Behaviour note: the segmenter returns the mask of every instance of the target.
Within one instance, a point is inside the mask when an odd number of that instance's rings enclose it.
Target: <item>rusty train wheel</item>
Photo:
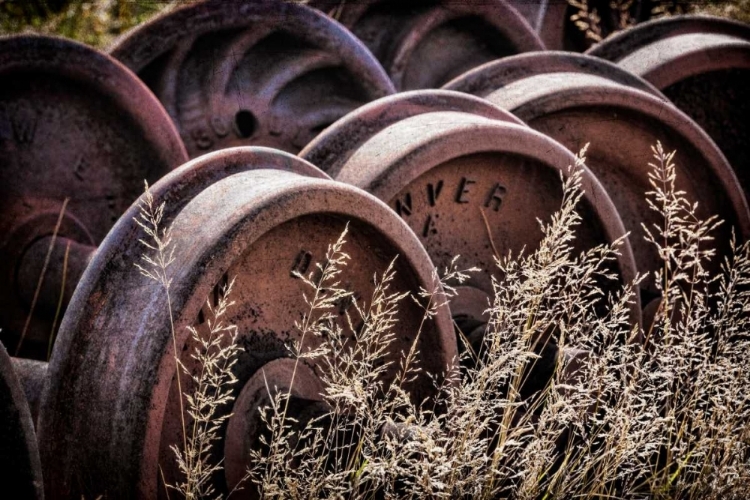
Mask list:
[[[744,24],[716,18],[697,16],[682,16],[649,22],[619,34],[590,50],[590,54],[610,60],[649,81],[666,95],[675,105],[689,116],[708,133],[721,149],[733,167],[746,194],[750,194],[750,136],[747,125],[750,114],[750,27]]]
[[[305,158],[315,160],[338,180],[366,189],[392,207],[417,234],[437,268],[445,267],[455,255],[461,255],[461,265],[478,267],[486,272],[474,275],[463,291],[472,297],[466,300],[461,296],[454,302],[453,315],[469,313],[478,295],[488,297],[492,292],[490,278],[495,256],[537,246],[541,238],[537,218],[545,219],[559,208],[561,198],[560,173],[574,162],[573,155],[558,143],[528,128],[507,112],[479,106],[474,98],[462,101],[459,93],[440,91],[415,91],[379,100],[361,108],[325,131],[300,154]],[[588,171],[585,175],[586,200],[582,208],[585,224],[578,235],[577,244],[584,249],[624,235],[624,229],[612,202],[594,177]],[[621,276],[628,282],[636,273],[630,247],[625,245],[619,265]],[[358,137],[354,129],[367,130],[366,135]],[[636,321],[640,314],[637,306],[634,311]]]
[[[116,43],[111,53],[138,74],[158,96],[179,128],[191,157],[222,148],[244,145],[269,146],[296,153],[326,126],[360,105],[393,92],[393,86],[384,71],[362,43],[339,25],[317,11],[292,2],[247,0],[227,2],[212,0],[172,11],[137,28]]]
[[[16,498],[40,499],[44,498],[43,491],[42,472],[32,418],[24,393],[15,374],[11,360],[4,347],[0,344],[0,479],[7,491],[12,491]]]
[[[62,238],[70,238],[84,245],[97,245],[120,215],[142,192],[144,179],[154,181],[186,160],[186,153],[175,128],[159,102],[133,74],[112,58],[82,45],[61,39],[37,36],[0,37],[0,230],[0,273],[3,285],[0,289],[0,323],[3,327],[3,340],[14,350],[24,328],[39,276],[24,274],[22,264],[32,246],[53,233],[64,198],[70,198],[57,234]],[[22,353],[44,358],[61,287],[53,288],[45,276],[42,294],[53,299],[39,301],[29,324]],[[79,276],[70,274],[64,296],[69,297]],[[61,274],[61,268],[49,266],[49,275]],[[46,248],[39,258],[44,261]]]
[[[547,73],[543,64],[534,64],[529,60],[539,56],[531,54],[517,56],[483,66],[451,82],[447,87],[457,91],[470,86],[471,92],[513,112],[533,128],[559,141],[574,151],[590,141],[588,165],[600,180],[613,200],[626,227],[631,233],[631,242],[639,271],[645,272],[657,269],[659,260],[653,248],[644,242],[641,223],[650,224],[657,221],[645,200],[645,192],[650,190],[647,176],[652,144],[659,139],[667,150],[678,149],[676,161],[680,167],[678,189],[685,191],[688,197],[700,205],[699,215],[705,217],[716,214],[726,222],[715,235],[720,257],[728,253],[731,227],[734,226],[741,238],[747,238],[750,233],[750,216],[745,198],[727,161],[712,141],[691,119],[665,100],[619,83],[606,74]],[[501,86],[491,85],[481,89],[475,82],[500,80],[491,76],[512,74],[515,65],[537,68],[537,74],[528,74],[513,81],[504,80]],[[651,293],[655,293],[652,282],[643,286]]]
[[[383,65],[399,91],[439,87],[457,75],[488,61],[526,51],[543,50],[544,46],[523,17],[504,0],[430,1],[407,1],[371,0],[348,2],[337,0],[312,0],[311,5],[323,10],[346,26],[368,46]]]
[[[436,91],[416,91],[406,92],[380,99],[364,106],[340,119],[300,152],[299,156],[322,169],[335,178],[351,156],[356,152],[359,147],[385,128],[400,121],[420,114],[445,111],[452,112],[467,113],[491,119],[523,124],[516,117],[482,99],[454,92]]]
[[[293,336],[293,323],[306,307],[300,297],[304,287],[289,271],[324,257],[326,249],[350,220],[348,251],[355,261],[343,278],[366,299],[372,288],[372,274],[383,271],[392,258],[398,253],[396,289],[412,290],[432,283],[432,267],[422,247],[406,225],[382,203],[355,188],[325,179],[320,171],[317,178],[271,169],[280,163],[311,170],[311,165],[285,154],[257,148],[248,149],[244,168],[221,175],[200,175],[181,179],[178,171],[153,186],[160,200],[166,194],[186,201],[168,214],[172,218],[176,264],[171,294],[179,347],[187,347],[181,360],[191,366],[186,326],[198,323],[206,297],[229,276],[236,277],[233,319],[238,325],[244,348],[236,373],[240,379],[237,391],[262,365],[289,354],[283,342]],[[174,481],[174,458],[167,446],[179,440],[179,416],[166,299],[157,285],[141,276],[132,265],[141,253],[129,212],[112,231],[86,271],[62,325],[49,368],[50,386],[42,403],[39,424],[47,493],[53,498],[107,491],[109,496],[155,498],[163,488],[158,481],[160,464],[169,481]],[[455,354],[455,343],[447,310],[430,323],[421,338],[422,367],[435,373],[443,371]],[[411,341],[423,314],[415,303],[403,303],[397,354]],[[221,152],[197,159],[183,173],[222,171]],[[171,182],[189,194],[175,195],[161,183]],[[414,387],[421,394],[429,394],[431,383]],[[223,492],[227,486],[221,481],[216,487]],[[118,257],[113,261],[106,258],[116,252]]]
[[[625,70],[613,63],[584,55],[560,51],[546,51],[529,55],[522,55],[513,58],[511,63],[497,66],[493,71],[486,71],[483,67],[466,73],[455,80],[446,84],[445,88],[451,89],[455,86],[460,86],[460,91],[466,93],[480,95],[486,94],[487,89],[494,89],[504,87],[512,83],[541,73],[550,74],[556,74],[558,79],[564,79],[570,74],[589,75],[595,78],[604,79],[641,90],[664,100],[667,99],[659,90],[646,80]]]
[[[149,189],[158,203],[165,203],[165,218],[170,219],[191,199],[208,185],[233,174],[257,168],[273,169],[321,179],[330,179],[327,175],[309,163],[299,161],[296,157],[279,151],[261,147],[251,148],[232,148],[209,154],[181,166],[169,173]],[[115,282],[111,288],[102,288],[97,276],[110,273],[117,274],[129,269],[129,265],[139,256],[127,253],[128,243],[141,237],[140,230],[132,221],[138,213],[138,207],[136,203],[124,214],[99,248],[82,245],[72,247],[70,262],[73,276],[81,276],[79,297],[87,297],[91,294],[114,294],[118,286]],[[48,378],[48,363],[21,358],[12,358],[14,370],[20,381],[29,403],[33,421],[37,420],[44,386]],[[74,298],[67,309],[64,321],[69,321],[75,324],[93,303]],[[62,352],[59,356],[67,356],[70,347],[64,337],[55,349]],[[57,242],[55,251],[64,246],[65,242]]]

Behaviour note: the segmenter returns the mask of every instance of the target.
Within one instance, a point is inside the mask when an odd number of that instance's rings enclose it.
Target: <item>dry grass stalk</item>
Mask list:
[[[611,270],[618,253],[619,241],[574,256],[572,245],[580,219],[575,208],[581,197],[581,158],[564,179],[562,209],[542,227],[544,238],[536,251],[499,259],[491,317],[478,353],[465,349],[465,369],[450,371],[433,406],[414,404],[398,383],[385,386],[379,377],[370,375],[367,355],[388,344],[387,328],[372,338],[357,339],[357,355],[348,355],[340,328],[324,321],[327,343],[315,354],[329,360],[327,376],[331,426],[313,423],[301,429],[283,421],[284,394],[278,396],[266,422],[272,432],[271,455],[256,454],[256,468],[248,473],[266,497],[309,498],[326,497],[349,498],[741,498],[750,481],[749,392],[750,364],[747,325],[750,248],[743,244],[725,264],[725,277],[708,277],[704,265],[713,255],[710,234],[719,221],[696,218],[695,209],[675,187],[674,154],[655,146],[648,199],[665,223],[646,230],[665,263],[654,275],[667,299],[647,333],[631,326],[630,310],[639,278],[607,296],[600,286],[618,278]],[[554,348],[554,368],[545,383],[528,393],[529,369],[542,359],[546,348]],[[382,296],[372,303],[383,302],[396,318],[395,303]],[[416,368],[410,376],[428,376]],[[356,436],[355,440],[341,441],[342,436]]]
[[[244,487],[257,487],[264,498],[665,498],[743,498],[750,487],[750,341],[750,244],[734,245],[735,254],[724,262],[722,276],[709,276],[705,263],[714,257],[711,234],[720,222],[713,218],[702,220],[676,185],[675,153],[668,153],[657,143],[651,165],[649,203],[663,222],[645,229],[648,241],[657,248],[663,264],[652,276],[664,297],[652,324],[644,331],[629,320],[633,299],[642,276],[605,294],[619,278],[613,270],[622,240],[575,254],[573,250],[581,193],[583,154],[564,176],[562,208],[547,222],[540,221],[543,238],[537,250],[498,258],[489,320],[480,344],[464,345],[462,357],[443,374],[426,374],[418,364],[417,342],[395,362],[384,362],[393,346],[399,304],[409,295],[392,289],[394,264],[378,277],[369,303],[361,302],[340,284],[350,257],[345,252],[346,230],[311,274],[301,277],[311,290],[303,297],[310,311],[298,325],[301,340],[290,347],[290,357],[320,366],[328,413],[300,423],[288,413],[290,394],[267,385],[271,405],[259,415],[269,430],[260,449],[253,451]],[[207,478],[222,466],[206,463],[220,423],[211,419],[212,396],[228,403],[232,355],[216,335],[236,336],[234,328],[219,321],[229,301],[220,304],[208,338],[196,336],[213,355],[205,355],[206,376],[195,380],[198,393],[185,396],[194,431],[174,453],[187,480],[172,487],[190,499],[210,495]],[[169,231],[158,230],[162,213],[146,195],[142,220],[152,253],[141,270],[169,290]],[[425,308],[425,322],[444,304],[437,299],[441,286],[449,297],[468,275],[455,267],[455,259],[431,290],[421,290],[415,299]],[[433,377],[437,398],[415,402],[408,388],[416,377]],[[352,300],[352,317],[343,322],[336,320],[339,301]]]

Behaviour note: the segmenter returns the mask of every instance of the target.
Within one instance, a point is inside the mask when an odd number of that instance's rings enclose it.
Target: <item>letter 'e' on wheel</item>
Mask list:
[[[445,91],[424,90],[408,92],[376,101],[355,111],[326,130],[301,153],[302,157],[318,164],[336,179],[365,189],[388,204],[416,233],[436,266],[442,270],[458,254],[460,268],[479,267],[483,272],[475,273],[461,290],[471,294],[471,299],[454,301],[454,305],[475,302],[478,289],[486,299],[492,295],[491,277],[495,268],[495,258],[537,247],[542,238],[538,220],[547,221],[560,207],[562,199],[561,177],[575,161],[574,155],[557,142],[533,130],[509,113],[473,97]],[[624,234],[623,225],[609,196],[588,169],[583,170],[584,200],[579,208],[583,221],[577,232],[576,249],[581,250],[615,240]],[[635,264],[627,241],[623,246],[617,270],[626,284],[635,276]],[[640,316],[639,307],[633,309],[635,322]],[[462,312],[452,307],[454,317]]]
[[[21,337],[26,332],[19,354],[46,359],[48,342],[61,294],[64,303],[70,298],[80,275],[72,271],[74,267],[82,271],[90,257],[91,251],[101,242],[117,219],[142,192],[144,179],[152,183],[188,159],[177,131],[160,103],[140,80],[116,60],[91,48],[68,40],[44,36],[20,35],[0,38],[0,304],[0,321],[3,342],[15,353]],[[66,244],[51,254],[37,302],[32,309],[33,299],[58,218],[57,242],[71,242],[68,272],[62,272]],[[65,199],[69,200],[63,213],[62,208]]]

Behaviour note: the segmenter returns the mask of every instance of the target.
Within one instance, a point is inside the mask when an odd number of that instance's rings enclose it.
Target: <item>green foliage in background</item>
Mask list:
[[[37,33],[57,35],[74,39],[99,48],[106,47],[119,35],[132,27],[145,21],[160,12],[196,1],[191,0],[0,0],[0,34],[9,34],[29,31]],[[664,3],[667,11],[675,11],[670,6],[681,4],[678,10],[722,16],[750,23],[750,0],[703,0],[695,2],[686,2],[670,0],[655,3]]]
[[[737,20],[747,23],[750,23],[750,0],[729,0],[731,1],[715,2],[708,2],[699,6],[699,11],[705,14],[719,16]]]
[[[71,0],[0,0],[0,33],[5,34],[28,32],[56,35],[74,39],[99,48],[105,47],[120,34],[152,17],[158,13],[188,3],[193,0],[95,0],[91,1]]]

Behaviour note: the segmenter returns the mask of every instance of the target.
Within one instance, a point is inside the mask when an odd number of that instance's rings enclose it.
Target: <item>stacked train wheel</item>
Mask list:
[[[750,115],[750,26],[722,19],[698,16],[684,16],[653,21],[621,33],[592,48],[589,53],[616,63],[621,67],[649,81],[707,132],[720,148],[731,164],[746,194],[750,194],[750,136],[747,125]]]
[[[181,480],[171,447],[182,440],[181,394],[192,391],[190,378],[177,375],[175,352],[190,374],[199,369],[188,327],[203,333],[224,284],[235,279],[229,322],[237,325],[241,351],[233,373],[238,380],[212,458],[225,469],[210,479],[219,495],[234,490],[249,465],[249,450],[259,447],[259,409],[269,401],[268,385],[290,392],[292,417],[304,423],[327,413],[319,360],[293,361],[288,344],[303,340],[295,324],[310,308],[301,298],[307,286],[297,275],[311,273],[346,226],[351,262],[342,284],[362,301],[372,296],[374,280],[397,255],[394,289],[408,291],[435,287],[434,270],[461,256],[460,266],[482,268],[458,289],[458,296],[421,329],[425,303],[403,302],[395,341],[383,362],[396,366],[416,340],[423,372],[440,375],[454,362],[459,346],[455,326],[473,343],[483,341],[494,257],[536,246],[542,237],[537,220],[549,219],[561,202],[560,177],[575,160],[573,153],[590,142],[576,249],[584,249],[631,234],[612,270],[627,284],[639,272],[653,270],[660,259],[643,240],[641,225],[656,221],[644,199],[653,142],[677,150],[678,188],[698,204],[702,218],[715,214],[725,221],[715,236],[720,260],[728,254],[732,227],[742,241],[750,236],[747,114],[750,83],[750,27],[713,18],[685,16],[649,22],[611,37],[582,54],[543,51],[545,47],[583,52],[596,38],[651,16],[651,2],[472,0],[390,0],[285,2],[280,0],[206,0],[167,12],[118,39],[107,55],[62,39],[32,36],[0,38],[0,333],[9,352],[37,359],[13,358],[0,348],[0,475],[25,498],[165,498],[164,484]],[[169,293],[134,267],[146,252],[137,218],[145,178],[157,205],[164,203],[163,224],[172,227],[174,259]],[[541,353],[542,373],[533,373],[523,398],[547,384],[551,367],[564,356],[585,359],[587,352],[557,352],[553,340]],[[652,317],[658,301],[655,284],[645,281],[632,309],[632,322]],[[434,379],[418,376],[408,388],[416,402],[435,394]],[[575,25],[595,9],[600,23],[592,38]],[[352,304],[342,300],[336,321],[346,323]]]
[[[6,349],[0,344],[0,478],[7,489],[13,491],[17,498],[32,499],[44,499],[43,491],[42,473],[37,442],[30,410]]]
[[[404,1],[384,0],[345,1],[335,0],[313,0],[310,4],[324,11],[347,27],[364,42],[383,65],[398,90],[437,88],[461,73],[491,60],[527,51],[543,50],[543,44],[523,17],[505,0],[466,0],[459,2],[448,0],[408,0]]]
[[[192,371],[198,369],[186,326],[205,328],[204,304],[228,278],[237,279],[233,298],[237,304],[227,320],[237,325],[243,349],[234,372],[239,380],[237,391],[268,363],[288,356],[287,342],[300,336],[294,325],[309,308],[300,298],[306,287],[292,271],[307,272],[310,264],[325,258],[327,246],[350,224],[347,251],[358,265],[348,270],[345,285],[363,299],[372,295],[372,274],[382,273],[397,254],[395,289],[406,290],[433,286],[430,261],[413,233],[388,207],[358,189],[332,181],[305,162],[274,150],[242,149],[227,162],[227,151],[208,155],[187,164],[153,186],[157,204],[174,195],[181,201],[165,214],[165,220],[172,223],[176,264],[170,296],[181,361]],[[85,273],[65,317],[49,368],[49,388],[42,403],[39,426],[42,459],[49,498],[64,498],[106,491],[110,496],[156,498],[160,493],[160,468],[167,482],[174,482],[178,474],[169,445],[181,442],[179,393],[176,385],[168,298],[159,284],[141,275],[132,264],[143,251],[138,239],[139,227],[131,220],[139,207],[133,206],[113,229]],[[436,374],[456,355],[450,319],[445,309],[424,330],[419,341],[422,367]],[[408,350],[424,314],[421,307],[411,302],[401,309],[398,339],[389,355],[396,359]],[[226,477],[241,477],[247,463],[227,462]],[[432,389],[432,380],[415,382],[414,394],[427,397]],[[236,457],[239,440],[222,441],[219,448]],[[232,420],[252,417],[249,411],[237,411],[228,424],[234,429],[248,427]],[[232,486],[222,479],[216,483],[217,491],[227,493]],[[268,369],[282,377],[287,372],[276,364]]]
[[[671,104],[647,83],[607,62],[583,55],[550,52],[516,56],[485,65],[469,72],[448,84],[445,88],[472,93],[512,112],[534,129],[555,139],[574,151],[589,143],[588,165],[611,197],[628,231],[639,271],[658,269],[660,259],[655,249],[645,242],[641,223],[650,225],[659,221],[644,198],[649,189],[648,170],[654,142],[659,140],[667,150],[677,149],[681,175],[677,180],[677,188],[686,193],[689,199],[699,204],[698,215],[704,218],[717,215],[726,222],[715,234],[719,258],[712,262],[714,272],[718,269],[723,257],[729,255],[732,227],[743,241],[750,235],[750,212],[739,184],[725,157],[706,133],[686,115]],[[646,300],[655,297],[656,290],[652,281],[643,284]]]
[[[542,236],[538,220],[548,220],[560,206],[562,199],[561,178],[575,162],[574,156],[560,144],[526,126],[511,114],[476,98],[449,91],[414,91],[378,100],[355,111],[325,131],[300,154],[306,159],[319,165],[336,179],[365,189],[384,201],[409,224],[438,268],[447,268],[457,255],[460,268],[477,267],[482,271],[471,276],[458,290],[458,296],[451,301],[451,313],[460,333],[458,344],[480,353],[487,324],[486,310],[491,302],[494,259],[539,246]],[[583,187],[585,197],[580,208],[584,224],[577,230],[576,249],[585,249],[620,238],[625,232],[615,207],[602,187],[588,170],[584,170]],[[620,276],[619,287],[635,278],[635,264],[630,247],[626,241],[614,270]],[[554,361],[533,371],[521,392],[530,395],[547,383]],[[546,358],[557,359],[556,340],[551,337],[538,342],[544,349]],[[632,322],[640,323],[640,309],[637,299],[632,312]]]
[[[142,192],[144,179],[152,183],[187,159],[182,143],[167,114],[146,87],[131,73],[110,57],[73,42],[45,37],[24,36],[0,40],[0,274],[2,278],[0,289],[2,339],[13,353],[46,359],[49,341],[62,305],[70,298],[80,275],[95,248],[123,212]],[[46,276],[39,287],[41,271],[44,267]]]
[[[244,0],[227,2],[213,0],[175,10],[136,28],[116,43],[111,53],[141,77],[155,93],[177,125],[191,157],[222,148],[244,145],[268,146],[296,153],[324,128],[353,109],[374,99],[393,93],[393,86],[382,68],[360,41],[338,24],[315,10],[293,2]]]
[[[613,2],[605,0],[542,0],[538,1],[518,0],[511,0],[511,4],[524,16],[541,38],[548,49],[582,52],[601,40],[632,25],[648,20],[651,16],[652,1],[636,0],[625,2]]]

